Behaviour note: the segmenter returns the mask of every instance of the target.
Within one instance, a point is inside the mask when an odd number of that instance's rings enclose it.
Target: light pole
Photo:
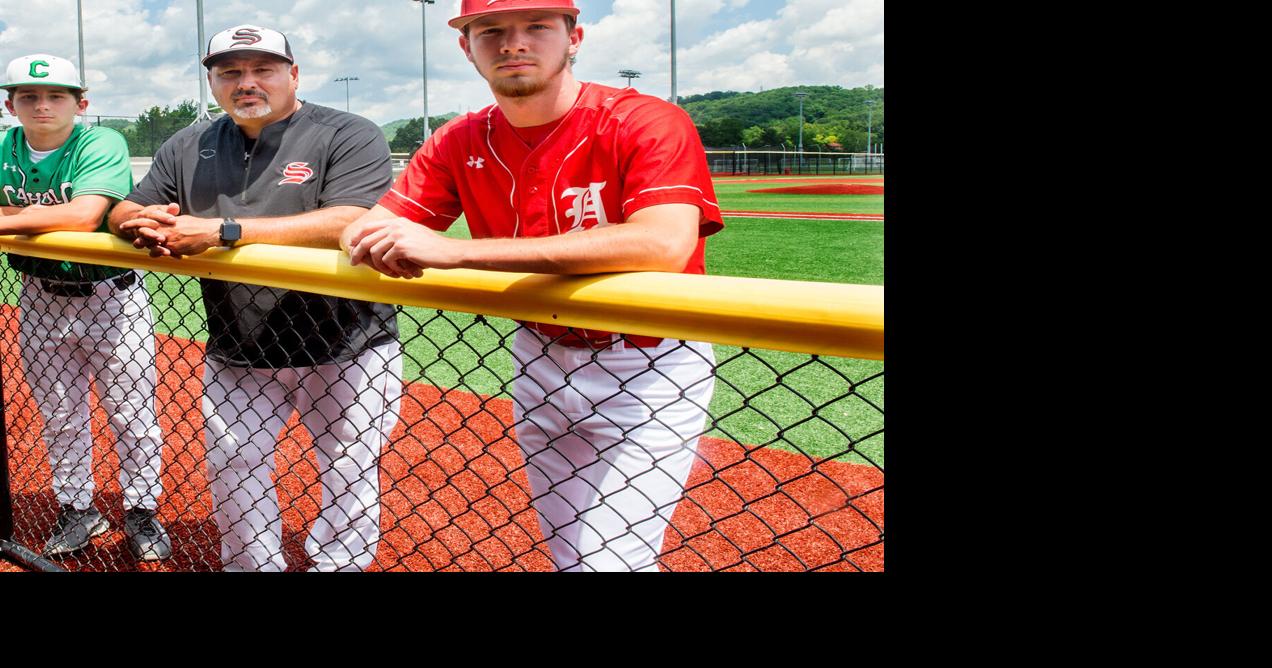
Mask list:
[[[629,69],[623,69],[618,72],[618,76],[627,78],[627,87],[631,88],[631,80],[634,78],[640,78],[641,73],[637,71]]]
[[[210,120],[207,102],[207,82],[202,65],[202,50],[206,47],[204,31],[203,10],[203,0],[197,0],[198,43],[196,51],[196,70],[198,74],[200,94],[200,106],[194,122],[202,120]]]
[[[423,111],[424,139],[426,142],[431,133],[429,124],[427,90],[427,12],[426,10],[427,4],[435,4],[435,0],[411,0],[414,2],[420,2],[421,6],[422,22],[422,53]]]
[[[670,0],[670,53],[671,75],[671,90],[670,103],[678,105],[676,77],[676,53],[675,0]]]
[[[802,155],[804,149],[803,148],[802,138],[804,123],[803,108],[804,98],[808,96],[808,94],[804,92],[798,92],[793,94],[799,99],[800,128],[799,135],[798,152]]]
[[[349,82],[353,80],[359,80],[358,77],[352,76],[348,76],[340,78],[334,79],[334,82],[346,82],[346,111],[349,112]]]
[[[872,110],[874,103],[873,99],[865,101],[868,108],[868,127],[867,150],[867,156],[872,152],[871,142],[872,120]]]
[[[86,72],[84,57],[83,29],[82,12],[82,0],[77,0],[78,49],[79,61],[80,84],[81,88],[85,87],[86,82],[85,78]],[[87,116],[81,112],[81,123],[87,126]]]

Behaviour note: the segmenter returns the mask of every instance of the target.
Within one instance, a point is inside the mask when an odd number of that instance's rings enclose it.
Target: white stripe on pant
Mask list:
[[[623,343],[599,352],[544,343],[546,339],[523,328],[517,332],[513,350],[519,372],[514,389],[515,435],[526,460],[534,507],[558,571],[655,571],[666,528],[681,497],[694,460],[714,387],[714,357],[710,343],[666,341],[656,348],[626,348]]]
[[[69,504],[82,511],[91,505],[94,489],[92,470],[89,388],[90,378],[94,379],[100,404],[116,437],[116,448],[121,468],[119,476],[125,510],[140,507],[156,511],[160,485],[162,435],[155,414],[155,356],[153,319],[143,274],[137,271],[135,283],[121,291],[109,280],[98,282],[87,297],[64,297],[45,292],[37,279],[24,275],[21,299],[21,349],[27,382],[44,418],[43,436],[48,450],[53,486],[59,504]]]
[[[224,571],[281,571],[286,567],[281,548],[281,518],[273,482],[277,438],[294,410],[312,437],[321,477],[322,509],[304,546],[317,571],[363,570],[373,562],[380,535],[379,456],[398,420],[398,409],[402,386],[402,356],[398,342],[373,347],[351,362],[310,367],[271,369],[230,367],[209,358],[205,363],[203,408],[207,443],[208,473],[216,506],[215,515],[222,537],[221,558]]]

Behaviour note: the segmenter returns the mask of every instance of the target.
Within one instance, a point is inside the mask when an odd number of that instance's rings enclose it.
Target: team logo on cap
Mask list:
[[[279,181],[277,185],[290,184],[302,184],[314,174],[314,171],[308,167],[308,162],[291,162],[286,165],[283,170],[284,178]]]
[[[41,60],[36,60],[31,62],[29,70],[29,76],[36,78],[44,78],[49,76],[48,71],[38,71],[36,67],[40,66],[47,68],[50,66],[48,62]]]
[[[249,28],[241,28],[232,35],[233,42],[233,46],[245,46],[254,44],[262,39],[257,29]]]

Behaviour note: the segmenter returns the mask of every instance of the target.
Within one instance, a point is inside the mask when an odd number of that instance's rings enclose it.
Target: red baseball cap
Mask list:
[[[562,13],[577,17],[579,11],[574,5],[572,0],[462,0],[460,15],[448,21],[448,25],[461,30],[468,23],[483,16],[498,13],[539,10]]]

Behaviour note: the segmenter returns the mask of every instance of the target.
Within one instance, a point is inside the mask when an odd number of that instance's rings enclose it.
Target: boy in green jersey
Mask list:
[[[10,265],[23,274],[20,333],[25,375],[44,418],[43,436],[48,450],[54,490],[61,507],[55,528],[43,551],[50,556],[69,554],[87,546],[91,538],[108,530],[110,524],[93,505],[92,445],[88,396],[90,379],[95,379],[99,400],[116,435],[126,516],[124,526],[131,552],[141,560],[165,559],[171,554],[171,541],[154,516],[160,491],[161,435],[154,409],[155,366],[152,316],[142,274],[136,270],[10,255]],[[132,190],[132,176],[126,141],[116,130],[74,124],[75,116],[88,106],[76,67],[70,61],[46,54],[33,54],[10,61],[2,88],[7,92],[6,109],[22,123],[0,139],[0,234],[34,234],[53,231],[108,231],[105,214]]]

